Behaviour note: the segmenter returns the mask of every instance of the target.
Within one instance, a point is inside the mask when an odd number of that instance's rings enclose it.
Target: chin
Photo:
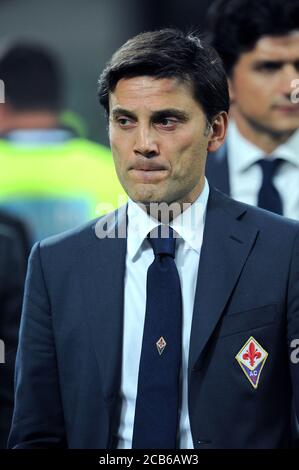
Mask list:
[[[130,198],[135,202],[143,203],[143,204],[147,205],[151,203],[158,203],[163,201],[163,198],[159,197],[159,196],[156,191],[150,190],[149,188],[145,188],[140,190],[139,190],[129,193]]]

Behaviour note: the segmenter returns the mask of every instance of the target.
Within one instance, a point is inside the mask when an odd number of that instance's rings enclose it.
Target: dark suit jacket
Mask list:
[[[210,184],[227,195],[231,196],[231,191],[229,175],[229,170],[227,150],[227,146],[225,143],[217,152],[213,152],[208,154],[206,165],[206,175],[208,180]]]
[[[290,362],[290,341],[299,337],[299,227],[298,223],[232,200],[211,188],[206,217],[203,243],[199,267],[190,343],[189,366],[189,412],[194,448],[278,448],[291,446],[291,401],[295,394],[297,412],[299,416],[299,366]],[[42,447],[107,448],[114,446],[120,418],[120,391],[123,324],[124,277],[126,250],[126,238],[113,238],[115,226],[108,224],[107,237],[99,240],[95,233],[95,226],[93,222],[80,230],[48,239],[35,246],[32,252],[28,274],[17,362],[16,387],[16,403],[9,445],[18,448]],[[268,354],[257,389],[252,386],[235,357],[251,335]],[[123,236],[126,225],[125,208],[116,212],[117,219],[116,228]],[[105,228],[115,214],[111,214],[99,220],[96,231]]]
[[[0,363],[0,448],[6,448],[8,436],[11,425],[14,397],[14,369],[17,346],[22,303],[25,274],[25,266],[27,263],[27,259],[15,228],[12,224],[7,225],[0,222],[0,339],[4,342],[5,348],[5,363]]]

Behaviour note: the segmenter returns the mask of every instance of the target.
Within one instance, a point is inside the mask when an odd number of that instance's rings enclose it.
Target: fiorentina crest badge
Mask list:
[[[156,342],[156,346],[160,356],[161,356],[167,344],[163,337],[161,336],[159,340]]]
[[[249,381],[255,389],[258,387],[259,380],[261,372],[264,366],[266,360],[268,356],[268,354],[254,338],[250,337],[246,343],[235,357]]]

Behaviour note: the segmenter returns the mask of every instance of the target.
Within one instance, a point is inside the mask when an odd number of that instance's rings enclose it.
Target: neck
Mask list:
[[[47,112],[25,112],[23,113],[19,113],[15,115],[9,120],[7,120],[7,124],[5,127],[4,132],[8,132],[14,130],[42,129],[51,129],[59,127],[59,121],[57,113]]]
[[[254,122],[247,119],[235,110],[232,113],[232,117],[234,120],[241,135],[250,142],[259,148],[265,153],[270,154],[280,145],[287,141],[293,133],[294,131],[275,132]]]

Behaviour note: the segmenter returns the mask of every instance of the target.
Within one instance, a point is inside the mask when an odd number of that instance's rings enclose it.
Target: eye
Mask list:
[[[116,119],[117,124],[123,129],[131,128],[135,126],[135,121],[131,118],[123,116],[123,117],[121,116]]]
[[[176,127],[176,126],[179,122],[176,118],[170,117],[163,117],[156,120],[155,124],[164,129],[172,129]]]

